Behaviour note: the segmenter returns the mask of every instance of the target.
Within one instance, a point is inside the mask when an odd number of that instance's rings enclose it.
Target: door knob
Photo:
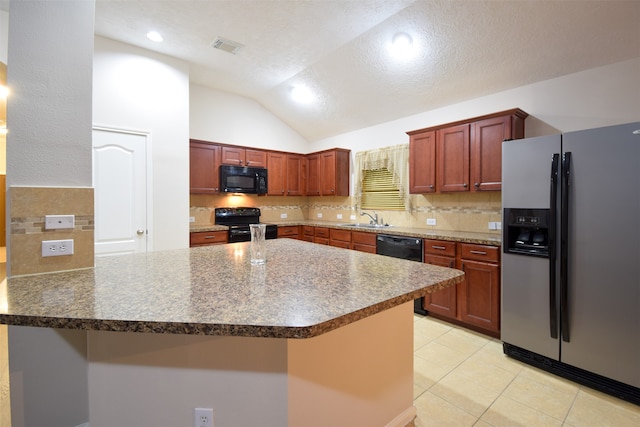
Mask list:
[[[138,236],[143,236],[145,234],[145,230],[139,229],[138,229],[136,233],[137,233]]]

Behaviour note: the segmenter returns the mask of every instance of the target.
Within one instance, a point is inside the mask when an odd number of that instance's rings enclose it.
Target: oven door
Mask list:
[[[251,240],[251,236],[250,229],[248,225],[242,225],[238,226],[230,226],[229,228],[228,243],[245,242]]]

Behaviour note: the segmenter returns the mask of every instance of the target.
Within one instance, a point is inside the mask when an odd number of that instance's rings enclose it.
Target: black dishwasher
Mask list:
[[[379,234],[376,240],[376,253],[382,255],[414,261],[423,262],[423,243],[422,239]],[[423,307],[423,298],[414,300],[414,312],[423,315],[427,314]]]

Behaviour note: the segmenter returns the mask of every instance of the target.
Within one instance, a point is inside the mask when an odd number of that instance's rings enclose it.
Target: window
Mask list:
[[[355,154],[355,162],[356,206],[361,209],[400,210],[410,210],[410,199],[408,191],[408,144],[407,144],[360,152]]]
[[[393,174],[385,167],[379,169],[363,170],[361,209],[399,210],[404,210],[405,206],[398,187],[393,178]]]

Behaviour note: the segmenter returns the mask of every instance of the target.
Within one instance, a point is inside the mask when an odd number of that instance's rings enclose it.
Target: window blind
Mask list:
[[[393,174],[386,168],[378,168],[380,169],[363,170],[362,190],[361,209],[394,210],[405,210],[404,200],[397,185],[394,182]]]

